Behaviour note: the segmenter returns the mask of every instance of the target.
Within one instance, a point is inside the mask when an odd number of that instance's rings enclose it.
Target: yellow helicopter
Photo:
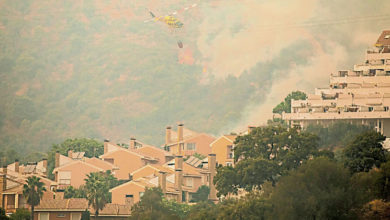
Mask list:
[[[176,11],[168,15],[162,16],[156,16],[153,12],[149,10],[149,12],[152,17],[153,18],[145,21],[143,22],[157,21],[155,22],[159,21],[164,23],[168,26],[172,33],[175,33],[182,28],[183,28],[184,24],[177,18],[173,16],[184,11],[188,10],[197,6],[197,4],[194,4],[189,7],[186,7],[178,11]],[[179,48],[183,48],[183,43],[179,40],[177,40],[177,45],[178,43]]]

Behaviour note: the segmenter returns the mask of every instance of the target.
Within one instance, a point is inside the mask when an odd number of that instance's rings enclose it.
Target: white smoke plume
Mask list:
[[[288,66],[287,71],[280,75],[277,70],[282,67],[276,66],[273,76],[272,85],[266,85],[271,88],[264,96],[262,103],[251,103],[243,109],[243,116],[238,124],[232,124],[223,129],[223,131],[242,130],[248,125],[260,125],[272,118],[272,108],[282,101],[286,95],[292,91],[299,90],[309,93],[313,92],[315,87],[327,87],[330,73],[342,69],[351,69],[352,65],[363,61],[365,49],[370,48],[383,29],[390,29],[390,4],[384,0],[371,1],[353,0],[340,1],[304,0],[276,0],[272,1],[244,0],[239,1],[228,0],[224,1],[214,1],[211,7],[203,8],[205,18],[199,28],[200,33],[197,44],[202,56],[203,62],[211,75],[217,79],[223,79],[230,75],[238,77],[259,63],[274,61],[280,57],[283,50],[290,47],[298,41],[304,41],[311,47],[312,53],[307,54],[307,63],[303,65],[292,63],[281,64]],[[261,71],[255,74],[265,74]]]

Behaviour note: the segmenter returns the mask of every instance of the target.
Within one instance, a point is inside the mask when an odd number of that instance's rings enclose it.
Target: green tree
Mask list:
[[[85,186],[88,203],[94,208],[95,212],[95,218],[99,215],[99,211],[103,209],[106,204],[110,202],[110,198],[109,187],[106,181],[105,182],[104,174],[99,172],[94,172],[89,174],[88,174],[86,180],[85,178],[86,183]]]
[[[190,205],[189,205],[185,203],[178,203],[177,201],[173,200],[168,200],[164,198],[163,199],[163,206],[167,208],[165,209],[171,210],[175,215],[179,217],[179,219],[186,219],[188,214],[190,210]]]
[[[41,197],[43,196],[44,191],[46,191],[46,189],[43,182],[40,182],[40,178],[35,176],[31,176],[33,177],[28,177],[27,182],[27,184],[24,184],[23,189],[23,195],[27,202],[31,207],[31,220],[34,220],[34,208],[35,206],[40,204]]]
[[[385,141],[385,137],[379,133],[374,131],[367,131],[355,137],[347,146],[343,151],[344,161],[345,166],[349,168],[351,172],[368,172],[373,166],[380,167],[380,164],[386,161],[386,157],[385,153],[386,151],[383,147],[381,142]]]
[[[225,201],[218,205],[218,219],[229,220],[237,220],[256,219],[263,220],[267,218],[271,209],[271,205],[268,198],[265,198],[260,192],[256,191],[252,191],[244,197],[237,199],[230,199]]]
[[[230,193],[236,194],[240,185],[240,179],[237,174],[236,169],[231,166],[225,166],[219,165],[217,169],[217,172],[215,177],[214,178],[214,185],[215,183],[217,190],[218,188],[217,196],[219,197],[222,195],[226,195]]]
[[[140,201],[132,207],[130,219],[138,220],[139,219],[145,219],[155,220],[153,219],[170,220],[179,219],[181,218],[177,215],[170,209],[165,206],[163,200],[163,194],[160,188],[146,188],[145,192]]]
[[[86,190],[84,185],[82,185],[78,188],[75,188],[72,186],[67,187],[64,192],[64,198],[87,198],[86,191],[88,190]]]
[[[324,126],[315,124],[310,124],[305,130],[310,133],[316,134],[320,138],[319,144],[320,148],[326,148],[331,149],[335,147],[343,147],[349,143],[358,135],[362,133],[373,129],[368,126],[356,124],[352,124],[347,122],[338,121],[328,126]]]
[[[281,126],[268,125],[268,126],[253,129],[250,134],[237,137],[235,142],[234,155],[236,163],[236,167],[221,167],[217,169],[217,174],[214,181],[218,190],[219,195],[226,195],[229,193],[236,193],[238,188],[244,188],[249,191],[255,188],[260,190],[262,184],[266,181],[276,182],[279,177],[298,167],[305,161],[313,157],[324,155],[334,156],[331,153],[318,151],[318,136],[305,132],[301,132],[293,128],[289,129]]]
[[[191,207],[190,211],[187,217],[187,219],[192,220],[202,220],[206,219],[211,220],[216,220],[218,216],[218,214],[217,205],[216,205],[210,201],[204,201],[200,202],[195,205],[191,206]]]
[[[209,192],[210,194],[210,189],[207,185],[203,185],[198,188],[197,192],[192,195],[192,202],[208,201],[206,200],[208,200]]]
[[[86,211],[82,212],[81,220],[90,220],[90,212],[88,210],[84,210]]]
[[[387,201],[390,201],[390,161],[385,162],[387,163],[382,164],[379,170],[379,175],[377,179],[376,180],[376,184],[375,184],[377,191],[377,198],[379,198],[383,199]]]
[[[31,214],[29,210],[27,209],[17,209],[15,213],[11,214],[10,219],[13,220],[30,220]]]
[[[356,200],[354,189],[351,184],[349,171],[340,164],[325,158],[317,158],[309,161],[296,170],[291,171],[290,175],[282,177],[276,186],[272,194],[271,201],[274,208],[273,215],[275,219],[346,219],[355,218],[353,210],[360,207],[361,201]]]
[[[288,95],[284,100],[284,101],[279,104],[275,107],[273,109],[273,113],[277,113],[281,114],[282,112],[291,113],[291,100],[304,100],[308,97],[307,96],[304,92],[299,91],[295,91],[288,94]]]

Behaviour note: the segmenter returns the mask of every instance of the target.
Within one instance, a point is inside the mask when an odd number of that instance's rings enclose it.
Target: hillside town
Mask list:
[[[384,137],[390,135],[390,31],[386,30],[381,33],[372,50],[367,50],[365,63],[355,65],[353,70],[340,71],[331,74],[329,87],[316,89],[314,94],[309,94],[305,100],[291,100],[290,113],[275,114],[273,123],[285,123],[288,127],[284,130],[280,126],[266,125],[260,127],[248,126],[248,129],[239,133],[232,133],[215,137],[206,133],[193,131],[182,123],[165,127],[165,140],[161,140],[162,146],[154,146],[143,142],[135,137],[130,137],[127,144],[117,144],[106,138],[103,143],[103,153],[96,157],[87,156],[86,152],[79,152],[71,148],[65,152],[56,151],[53,156],[54,167],[49,168],[48,158],[21,164],[17,158],[12,164],[3,164],[0,179],[0,206],[8,216],[20,209],[32,209],[26,189],[33,177],[38,177],[44,190],[33,210],[34,219],[43,220],[59,219],[80,220],[84,212],[88,211],[91,215],[98,214],[98,219],[128,219],[132,214],[133,207],[140,202],[148,189],[159,187],[164,198],[177,203],[193,205],[197,203],[196,198],[201,188],[207,186],[207,200],[216,204],[228,199],[245,197],[249,188],[240,187],[232,193],[218,192],[216,177],[218,171],[233,169],[252,157],[244,154],[256,148],[261,142],[254,145],[245,145],[247,149],[237,151],[244,156],[236,157],[236,145],[242,145],[252,135],[263,134],[269,127],[276,134],[280,129],[289,134],[288,139],[304,134],[304,130],[311,125],[327,127],[340,122],[351,124],[366,126]],[[88,197],[79,198],[66,196],[70,189],[75,190],[88,186],[87,180],[97,172],[112,177],[118,184],[109,189],[110,199],[100,207],[94,207]],[[271,159],[280,157],[275,153],[270,153]],[[303,160],[299,159],[294,166],[299,166]],[[288,148],[289,144],[286,142],[283,147]],[[270,180],[274,180],[275,175],[271,175]],[[252,177],[257,178],[259,173]],[[312,158],[311,153],[307,158]]]
[[[67,187],[78,188],[84,184],[88,174],[95,172],[109,172],[116,178],[125,182],[111,189],[112,202],[107,204],[99,213],[100,219],[124,219],[130,215],[130,211],[133,204],[139,202],[147,187],[160,187],[165,197],[181,203],[191,203],[193,194],[202,186],[208,186],[210,191],[208,198],[212,201],[218,201],[213,180],[216,173],[217,164],[228,166],[233,166],[233,148],[236,135],[226,135],[216,138],[210,135],[196,132],[184,127],[183,123],[178,123],[176,132],[171,126],[166,126],[166,133],[165,144],[160,147],[149,145],[137,140],[133,137],[129,139],[128,148],[116,145],[108,140],[104,140],[104,152],[101,156],[89,158],[85,156],[85,152],[76,152],[69,150],[65,155],[55,152],[55,166],[52,172],[54,179],[49,179],[49,172],[47,159],[22,165],[18,160],[3,167],[1,173],[1,206],[9,215],[20,208],[28,208],[29,206],[23,194],[23,186],[29,177],[34,176],[39,177],[46,189],[41,199],[41,203],[34,210],[36,219],[53,219],[49,216],[62,216],[66,219],[80,219],[83,211],[88,210],[92,213],[96,212],[89,207],[87,199],[75,198],[64,198],[64,192]]]

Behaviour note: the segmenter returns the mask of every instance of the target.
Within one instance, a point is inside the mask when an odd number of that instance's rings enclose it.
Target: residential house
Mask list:
[[[174,169],[167,167],[159,165],[150,164],[136,170],[133,172],[131,174],[133,180],[136,180],[143,177],[152,176],[158,176],[159,171],[163,171],[167,173],[168,174],[172,174],[174,173]]]
[[[157,147],[145,144],[136,140],[135,138],[131,138],[129,148],[129,150],[136,152],[140,154],[148,157],[155,158],[158,160],[157,164],[161,165],[175,158],[174,157],[170,152],[169,152]]]
[[[120,169],[116,170],[114,176],[119,179],[129,179],[129,175],[134,171],[148,164],[154,164],[158,163],[158,159],[144,155],[134,151],[126,149],[110,143],[106,140],[104,144],[104,154],[100,156],[101,159],[114,165]]]
[[[94,172],[104,172],[105,170],[94,165],[85,162],[80,160],[76,160],[72,162],[56,168],[53,171],[54,176],[55,174],[55,179],[59,186],[61,188],[69,186],[73,186],[73,187],[77,188],[84,184],[88,174]]]
[[[88,209],[88,201],[83,198],[72,198],[70,199],[43,199],[38,206],[35,207],[34,219],[41,220],[80,220],[83,212]]]
[[[84,152],[78,152],[68,151],[68,157],[60,154],[59,152],[56,153],[55,158],[55,164],[60,166],[54,168],[53,173],[55,175],[55,179],[61,189],[62,187],[72,186],[76,188],[84,184],[88,174],[92,172],[100,172],[111,171],[115,176],[115,172],[119,169],[115,165],[98,158],[88,158],[84,157]]]
[[[214,170],[208,169],[204,169],[193,166],[183,161],[183,156],[176,156],[175,160],[170,161],[162,166],[156,165],[148,165],[132,172],[133,180],[118,186],[110,190],[112,194],[112,202],[120,204],[126,204],[128,198],[131,198],[135,202],[139,201],[147,187],[161,187],[166,198],[175,200],[179,202],[187,202],[191,201],[192,196],[198,189],[202,185],[209,185],[211,192],[215,194],[215,188],[212,183],[212,179],[215,174],[215,155],[210,154],[209,159],[209,163],[214,165]],[[212,196],[212,200],[216,200],[216,196]]]
[[[183,124],[179,123],[177,127],[177,132],[173,131],[169,125],[166,129],[165,145],[163,146],[166,150],[174,155],[190,156],[196,153],[203,155],[207,155],[211,153],[210,143],[211,143],[216,139],[208,134],[202,133],[198,133],[189,129],[185,128]]]
[[[222,135],[222,136],[218,138],[213,142],[210,144],[211,150],[212,148],[212,153],[216,154],[216,163],[224,166],[233,166],[234,162],[234,151],[233,153],[234,146],[234,142],[237,136],[238,135]]]
[[[29,177],[34,175],[39,177],[44,184],[46,190],[43,194],[42,199],[52,199],[54,196],[54,191],[58,185],[55,182],[48,179],[37,174],[27,174],[18,173],[12,170],[8,170],[5,166],[0,173],[0,207],[4,208],[7,213],[11,213],[15,212],[19,208],[27,208],[26,200],[24,199],[23,192],[23,186],[28,178]]]
[[[107,203],[103,209],[99,211],[99,215],[97,219],[102,220],[128,220],[131,214],[131,208],[132,204],[131,203],[123,205],[117,204]],[[91,219],[94,219],[94,217],[92,217],[95,212],[95,210],[91,207],[90,206],[89,210],[92,216],[91,215]]]

